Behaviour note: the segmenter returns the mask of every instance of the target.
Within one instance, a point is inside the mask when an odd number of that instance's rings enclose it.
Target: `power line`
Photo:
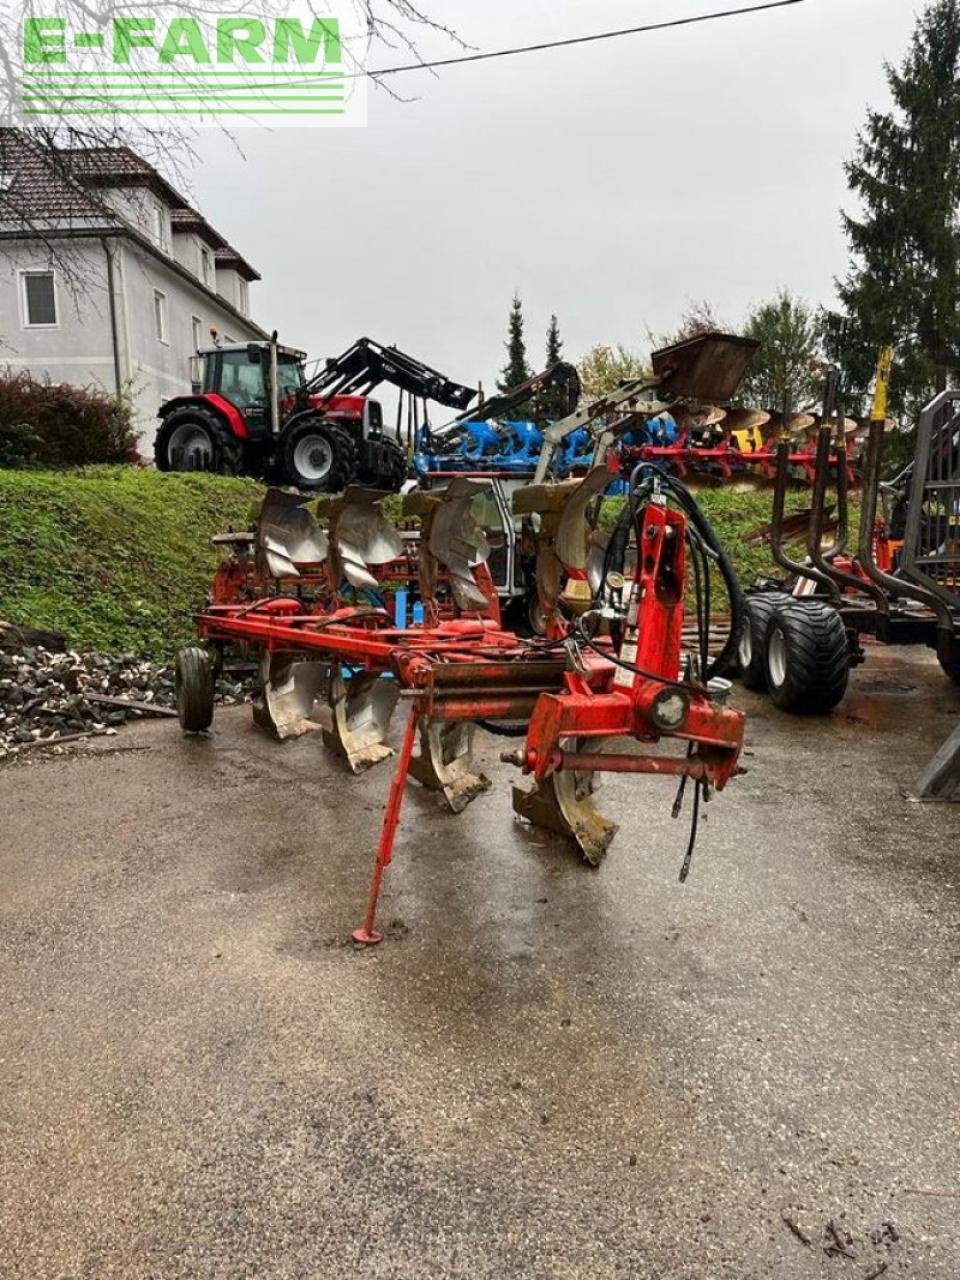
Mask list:
[[[608,40],[655,31],[686,26],[782,8],[804,2],[802,0],[769,0],[765,3],[628,28],[495,51],[463,55],[440,60],[414,63],[376,70],[366,70],[347,74],[346,78],[370,77],[375,78],[413,71],[437,68],[519,55],[565,47]]]

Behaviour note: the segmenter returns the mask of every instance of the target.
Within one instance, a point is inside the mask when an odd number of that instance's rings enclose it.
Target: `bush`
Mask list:
[[[27,371],[9,372],[0,375],[0,467],[11,469],[50,468],[136,461],[138,457],[136,435],[131,422],[131,410],[129,402],[97,389],[75,387],[67,384],[55,385],[35,379]]]

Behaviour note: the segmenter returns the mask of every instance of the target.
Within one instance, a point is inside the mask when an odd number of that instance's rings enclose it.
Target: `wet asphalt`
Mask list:
[[[923,652],[872,653],[842,708],[829,720],[791,720],[747,693],[749,773],[711,804],[688,885],[677,884],[687,826],[670,820],[671,783],[619,776],[605,781],[600,805],[622,828],[601,870],[583,867],[560,840],[514,820],[500,741],[483,736],[481,759],[496,785],[458,818],[411,785],[383,901],[384,947],[358,952],[345,939],[361,918],[390,767],[351,779],[314,736],[281,747],[252,729],[247,708],[220,712],[212,740],[184,740],[171,722],[144,723],[90,753],[0,769],[0,1276],[27,1280],[372,1277],[756,1279],[901,1277],[952,1280],[960,1274],[960,808],[910,803],[904,793],[957,720],[960,697]]]

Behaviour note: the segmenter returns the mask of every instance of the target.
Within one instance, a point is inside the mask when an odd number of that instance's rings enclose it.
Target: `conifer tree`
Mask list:
[[[524,335],[524,322],[521,298],[515,293],[510,311],[508,339],[505,344],[508,358],[498,382],[498,389],[502,392],[524,381],[532,375],[527,362]]]
[[[843,324],[844,338],[842,357],[849,390],[857,397],[865,397],[878,350],[889,341],[897,344],[897,361],[892,391],[892,405],[911,416],[934,394],[955,379],[960,359],[960,29],[960,0],[937,0],[921,14],[901,68],[885,67],[893,102],[889,112],[871,111],[858,139],[855,158],[845,166],[848,184],[861,203],[860,216],[843,215],[852,257],[849,272],[837,288],[846,316],[829,318],[833,332]]]

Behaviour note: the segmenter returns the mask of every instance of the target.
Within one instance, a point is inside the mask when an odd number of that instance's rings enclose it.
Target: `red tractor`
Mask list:
[[[354,481],[377,488],[398,491],[406,477],[409,442],[425,419],[428,399],[463,412],[469,405],[476,391],[454,382],[398,350],[361,338],[308,382],[304,374],[305,353],[277,344],[275,334],[270,342],[215,346],[198,353],[199,368],[193,394],[169,399],[159,410],[161,425],[155,441],[155,462],[160,471],[206,470],[223,474],[246,474],[309,491],[338,492]],[[400,389],[396,436],[385,432],[381,404],[370,395],[384,381]],[[401,440],[405,408],[408,439]]]

